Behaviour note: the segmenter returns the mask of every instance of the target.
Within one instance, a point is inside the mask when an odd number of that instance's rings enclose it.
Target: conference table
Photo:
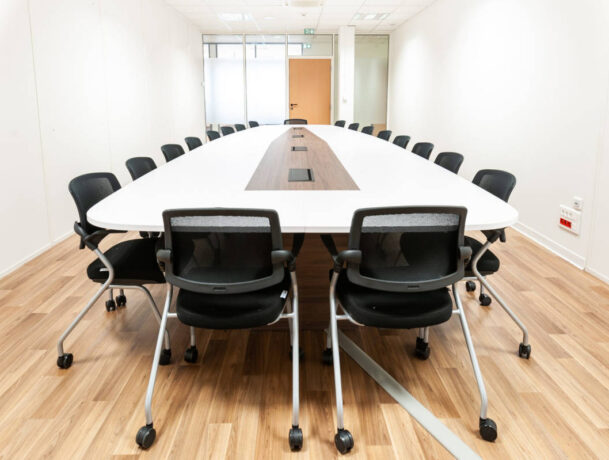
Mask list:
[[[359,208],[393,206],[463,206],[467,208],[466,231],[503,229],[516,223],[519,214],[513,207],[465,179],[421,157],[393,144],[370,135],[339,127],[323,125],[283,126],[262,126],[228,135],[207,143],[154,170],[120,189],[91,208],[87,215],[89,222],[102,228],[128,231],[163,232],[163,210],[178,208],[254,208],[273,209],[278,212],[283,234],[332,234],[339,237],[349,232],[354,211]],[[397,382],[345,335],[340,334],[340,346],[443,445],[457,458],[479,458],[476,454],[417,401]],[[301,327],[307,324],[301,317],[317,318],[326,327],[328,323],[328,270],[332,261],[327,253],[317,254],[318,263],[303,266],[302,260],[308,258],[306,245],[297,260]],[[311,290],[318,293],[311,305],[317,308],[307,308],[306,293]],[[317,276],[310,284],[302,283],[301,277]],[[320,238],[309,238],[318,243]]]

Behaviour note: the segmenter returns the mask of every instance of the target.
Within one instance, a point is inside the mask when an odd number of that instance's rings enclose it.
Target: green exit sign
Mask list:
[[[313,35],[315,33],[315,29],[311,28],[305,28],[304,30],[304,34],[307,35]]]

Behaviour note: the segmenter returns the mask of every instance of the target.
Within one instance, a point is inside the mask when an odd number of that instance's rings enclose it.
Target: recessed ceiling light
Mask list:
[[[244,13],[219,13],[218,16],[221,20],[226,21],[248,21],[252,20],[251,15]]]
[[[389,13],[356,13],[353,18],[354,21],[373,20],[382,20],[386,19],[389,15]]]
[[[270,16],[266,16],[265,15],[264,20],[271,20],[275,19],[274,17]]]

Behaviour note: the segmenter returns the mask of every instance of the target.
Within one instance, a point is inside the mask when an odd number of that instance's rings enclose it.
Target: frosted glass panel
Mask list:
[[[355,35],[355,83],[354,118],[363,126],[372,124],[377,125],[386,125],[387,101],[388,67],[389,36],[385,35]]]
[[[206,119],[208,124],[227,125],[245,122],[245,100],[243,54],[242,36],[217,36],[204,43],[204,64],[206,107]]]
[[[281,124],[285,118],[286,106],[286,80],[285,57],[285,36],[272,37],[258,36],[246,36],[247,98],[247,104],[248,120],[254,120],[261,124]]]
[[[333,54],[333,35],[288,35],[288,54],[291,56],[326,56],[331,57]]]

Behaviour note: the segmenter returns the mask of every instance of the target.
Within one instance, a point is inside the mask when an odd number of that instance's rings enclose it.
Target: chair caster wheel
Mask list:
[[[108,312],[115,311],[116,309],[116,304],[114,300],[111,299],[106,301],[105,305]]]
[[[196,363],[196,362],[198,358],[198,351],[196,347],[197,346],[191,346],[185,351],[184,356],[184,360],[187,362],[192,363]]]
[[[490,442],[494,442],[497,437],[497,426],[495,422],[489,418],[484,419],[480,419],[479,424],[479,431],[482,438],[486,441]]]
[[[341,454],[345,454],[349,452],[353,448],[354,444],[353,438],[351,434],[348,430],[343,429],[339,429],[335,436],[335,445],[337,449]]]
[[[476,285],[474,281],[467,281],[465,287],[466,285],[466,291],[469,292],[474,292],[476,289]]]
[[[528,359],[530,358],[531,350],[531,346],[530,344],[525,346],[524,343],[520,343],[519,348],[519,357],[523,358],[524,359]]]
[[[62,369],[67,369],[72,365],[73,359],[73,355],[70,353],[64,353],[64,354],[58,357],[57,360],[57,366]]]
[[[125,307],[127,303],[127,301],[126,296],[122,295],[120,295],[115,298],[116,304],[119,307]]]
[[[300,346],[299,349],[299,361],[302,362],[304,358],[304,352],[302,348]],[[291,345],[289,351],[289,357],[291,361],[292,359],[292,354],[293,348]]]
[[[429,344],[425,342],[422,338],[418,337],[417,336],[415,350],[415,355],[418,359],[422,360],[426,360],[429,358],[430,354],[430,349]]]
[[[136,441],[139,446],[143,449],[148,449],[153,443],[156,437],[156,432],[151,423],[150,425],[146,425],[140,428],[137,433],[136,437]]]
[[[297,426],[293,426],[289,432],[289,446],[292,451],[297,451],[301,450],[303,443],[303,434],[301,429]]]
[[[170,364],[171,360],[171,349],[163,349],[161,353],[161,355],[159,359],[159,365],[166,365]]]
[[[322,353],[322,363],[325,365],[329,366],[333,365],[333,353],[331,348],[326,348]]]
[[[492,301],[491,297],[486,294],[481,294],[479,297],[479,299],[480,305],[484,306],[488,306],[490,305]]]

